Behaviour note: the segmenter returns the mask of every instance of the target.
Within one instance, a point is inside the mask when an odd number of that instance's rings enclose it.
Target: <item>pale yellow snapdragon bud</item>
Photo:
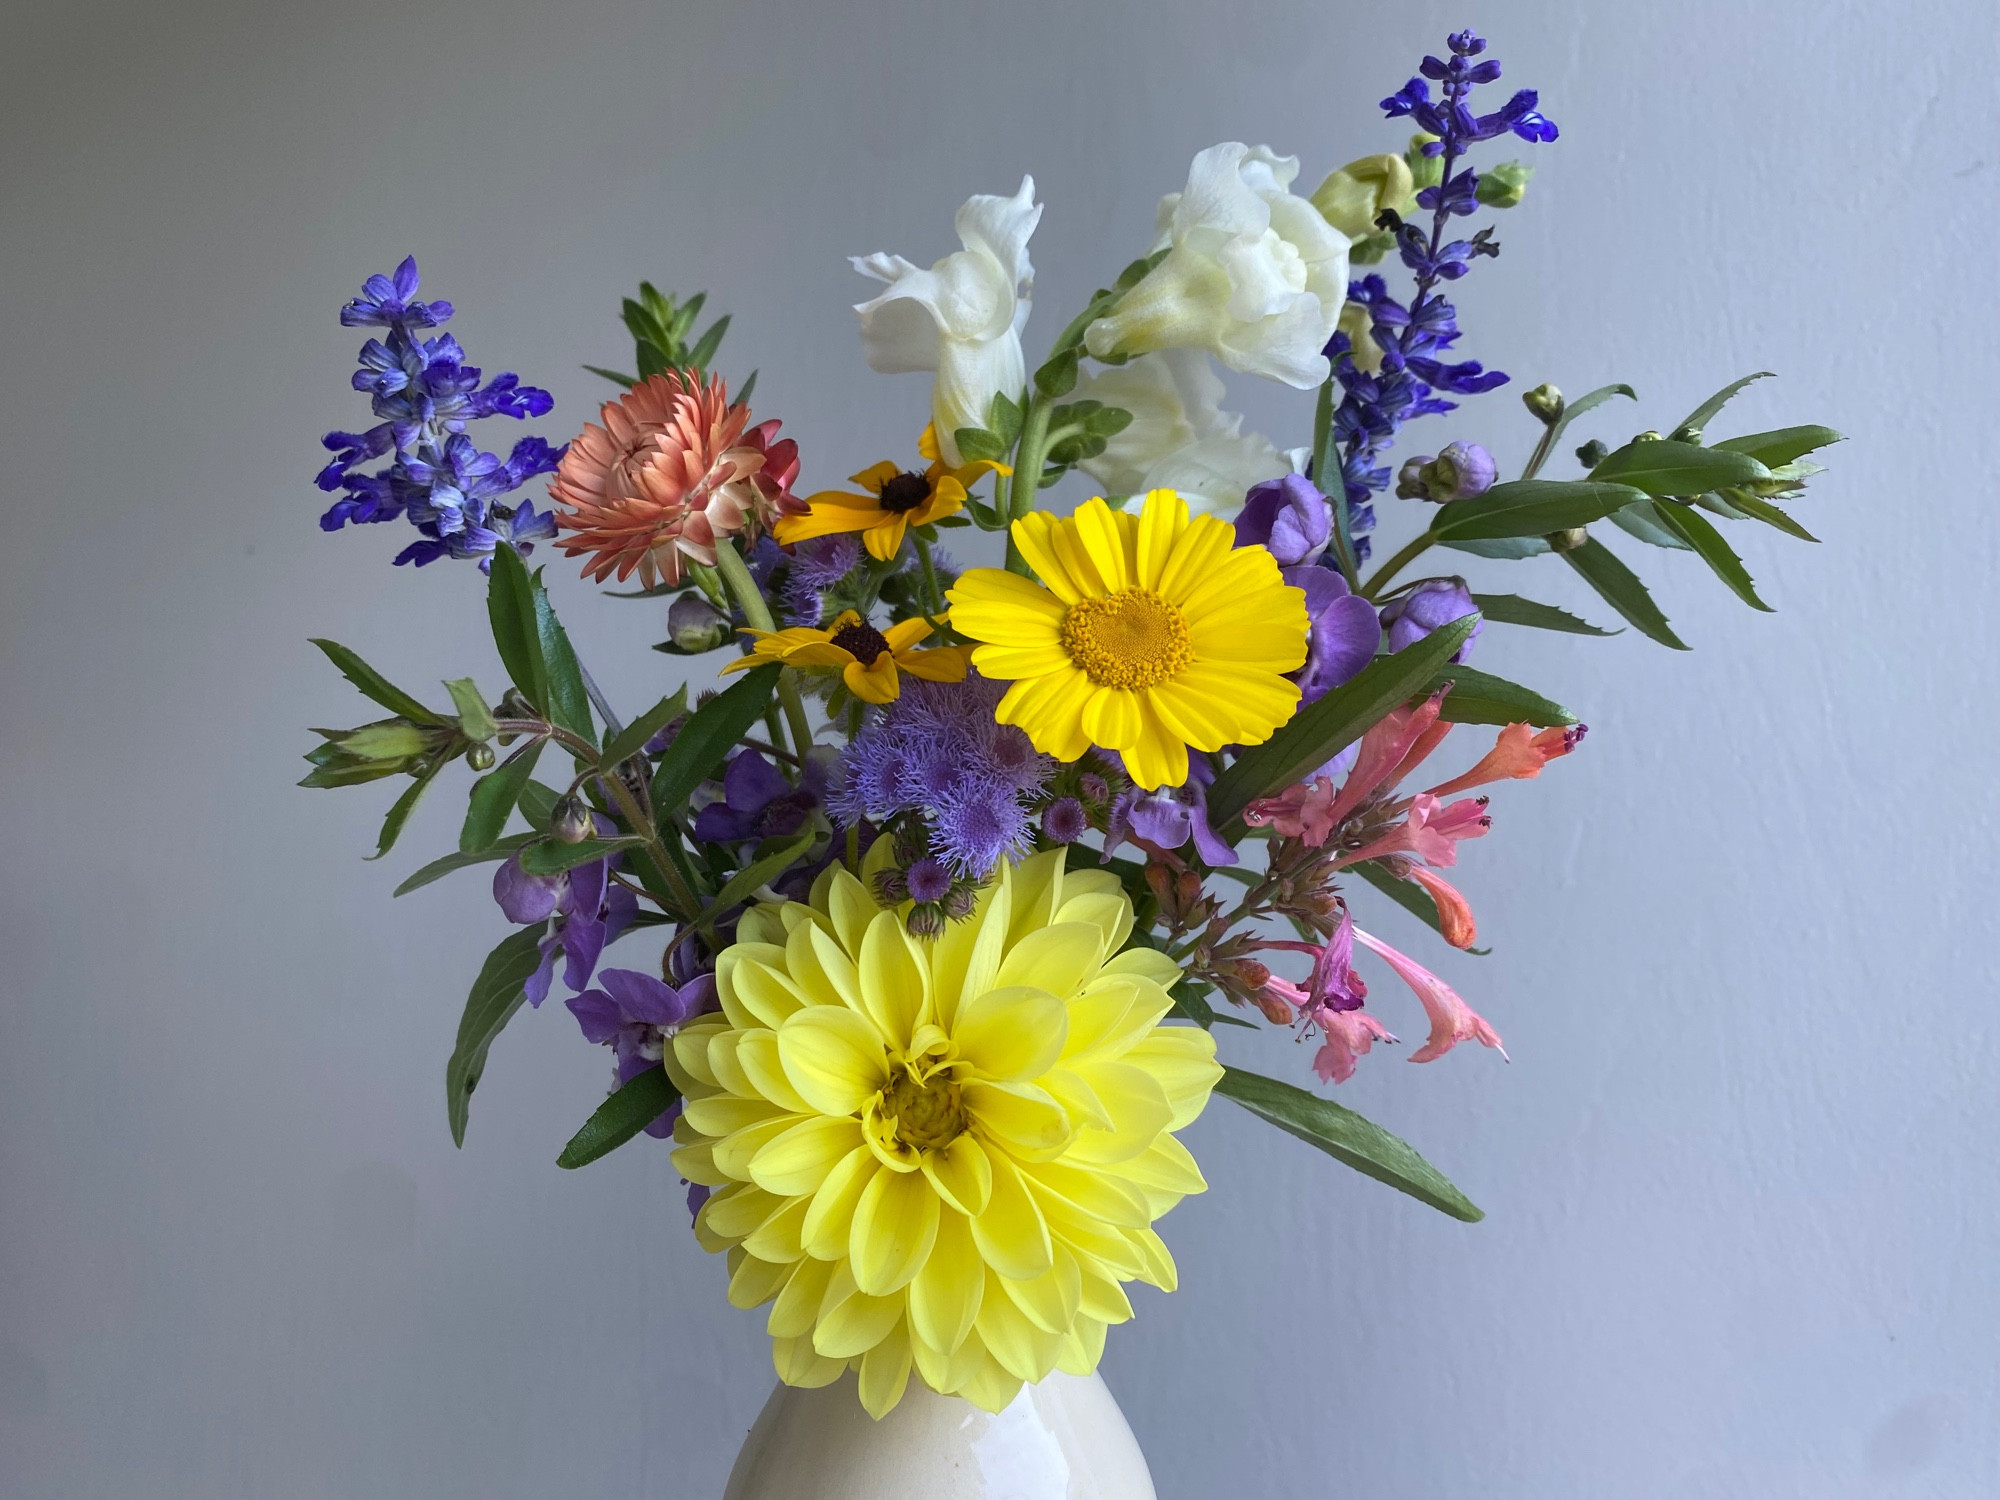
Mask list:
[[[1333,227],[1357,242],[1374,234],[1378,215],[1387,208],[1401,215],[1409,213],[1415,189],[1409,165],[1401,155],[1383,154],[1359,159],[1330,174],[1310,196],[1310,200]]]

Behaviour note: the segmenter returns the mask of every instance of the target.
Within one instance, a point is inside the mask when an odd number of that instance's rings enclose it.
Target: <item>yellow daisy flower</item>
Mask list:
[[[851,609],[838,615],[827,629],[800,627],[771,632],[750,629],[742,632],[756,637],[754,651],[721,668],[723,674],[775,662],[798,668],[838,672],[849,691],[864,701],[883,705],[899,697],[899,670],[930,681],[959,682],[967,675],[967,648],[955,646],[918,650],[914,646],[933,633],[930,621],[920,618],[901,621],[882,632]]]
[[[1132,779],[1147,789],[1182,784],[1188,775],[1187,750],[1262,743],[1290,719],[1301,694],[1285,676],[1306,661],[1308,624],[1303,591],[1285,584],[1273,556],[1262,546],[1235,547],[1233,528],[1211,515],[1190,519],[1187,503],[1171,490],[1154,490],[1134,516],[1094,498],[1065,520],[1034,511],[1013,523],[1012,537],[1042,583],[996,568],[969,570],[949,592],[953,628],[979,642],[971,662],[984,676],[1012,680],[995,717],[1025,730],[1038,750],[1072,761],[1092,745],[1119,752]]]
[[[1221,1075],[1207,1031],[1161,1024],[1179,968],[1151,948],[1122,949],[1133,927],[1132,907],[1111,873],[1066,870],[1061,849],[1001,868],[970,917],[920,944],[858,878],[836,865],[817,879],[810,902],[753,906],[716,965],[722,1011],[680,1029],[664,1062],[688,1103],[675,1128],[677,1171],[716,1190],[697,1214],[694,1233],[707,1250],[728,1252],[731,1303],[747,1309],[767,1303],[777,1375],[791,1386],[823,1386],[854,1366],[865,1407],[878,1419],[899,1402],[912,1370],[931,1388],[1000,1412],[1026,1382],[1097,1367],[1107,1326],[1132,1316],[1122,1282],[1138,1280],[1172,1291],[1177,1271],[1152,1222],[1206,1183],[1174,1132],[1196,1119]]]
[[[808,496],[809,514],[783,517],[775,527],[775,539],[786,545],[817,536],[860,531],[869,555],[886,562],[897,555],[908,527],[930,523],[963,509],[970,488],[986,471],[1012,473],[1007,466],[983,460],[955,467],[943,464],[933,428],[927,426],[919,442],[920,455],[931,461],[925,473],[906,471],[886,460],[850,477],[865,493],[830,491]]]

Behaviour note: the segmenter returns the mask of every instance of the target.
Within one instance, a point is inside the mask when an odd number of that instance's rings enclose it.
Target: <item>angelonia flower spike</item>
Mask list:
[[[447,1121],[459,1141],[491,1047],[511,1017],[568,1014],[607,1058],[608,1094],[583,1100],[560,1166],[580,1169],[616,1148],[667,1151],[728,1301],[761,1316],[782,1381],[823,1386],[853,1369],[861,1403],[879,1418],[916,1382],[996,1412],[1051,1371],[1090,1372],[1140,1284],[1175,1289],[1169,1211],[1207,1184],[1184,1135],[1216,1094],[1431,1207],[1473,1221],[1481,1210],[1406,1143],[1325,1097],[1410,1035],[1409,1061],[1461,1068],[1507,1057],[1469,960],[1504,938],[1480,922],[1453,869],[1534,800],[1515,787],[1581,748],[1577,715],[1502,674],[1515,630],[1614,635],[1572,611],[1594,598],[1639,636],[1685,650],[1632,564],[1645,547],[1672,549],[1766,609],[1727,532],[1811,537],[1790,511],[1837,432],[1813,425],[1710,438],[1748,379],[1619,442],[1619,384],[1570,399],[1545,381],[1504,406],[1476,401],[1511,379],[1466,354],[1455,285],[1501,249],[1492,218],[1524,205],[1532,168],[1488,156],[1503,140],[1539,150],[1559,137],[1533,89],[1500,97],[1484,40],[1461,31],[1381,103],[1390,134],[1303,190],[1301,157],[1235,141],[1200,151],[1117,270],[1030,364],[1036,188],[968,197],[951,227],[959,247],[927,267],[881,252],[852,262],[879,289],[854,307],[869,367],[928,377],[860,473],[827,472],[718,363],[728,319],[646,283],[621,308],[633,355],[592,420],[483,452],[481,422],[549,416],[548,392],[470,367],[412,261],[366,280],[339,319],[370,330],[352,379],[375,421],[327,436],[325,529],[403,519],[417,532],[392,561],[471,560],[481,569],[502,691],[457,677],[441,702],[408,692],[336,642],[315,642],[374,707],[358,727],[315,730],[307,787],[399,780],[373,856],[394,848],[419,797],[461,761],[471,774],[459,845],[409,875],[397,895],[471,867],[487,872],[501,937],[472,985],[446,1071]],[[650,707],[615,707],[585,668],[560,616],[584,606],[582,579],[634,604],[659,678]],[[1224,372],[1291,391],[1293,432],[1267,438],[1227,410]],[[1288,1081],[1227,1063],[1232,1029],[1267,1025],[1307,1043]],[[1546,553],[1535,593],[1526,598],[1491,575]],[[1398,447],[1405,423],[1447,417],[1430,452]],[[1379,528],[1399,537],[1371,568]]]

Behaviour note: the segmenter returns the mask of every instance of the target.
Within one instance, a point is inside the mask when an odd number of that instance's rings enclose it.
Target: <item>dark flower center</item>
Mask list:
[[[884,635],[866,622],[854,622],[841,627],[830,636],[831,644],[847,651],[864,666],[872,665],[889,647]]]
[[[923,475],[905,470],[890,479],[883,485],[878,498],[880,509],[892,513],[903,513],[915,509],[930,498],[932,490],[930,481]]]

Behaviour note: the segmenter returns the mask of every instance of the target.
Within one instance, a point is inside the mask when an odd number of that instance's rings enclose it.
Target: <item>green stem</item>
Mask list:
[[[1358,566],[1354,557],[1348,508],[1333,426],[1335,380],[1330,376],[1320,389],[1316,403],[1312,465],[1312,482],[1326,496],[1331,513],[1335,557],[1350,590],[1359,590]],[[1328,484],[1329,478],[1340,479],[1337,486]]]
[[[1415,538],[1386,562],[1359,591],[1362,597],[1372,602],[1378,598],[1381,592],[1394,578],[1397,573],[1434,544],[1432,534],[1427,531]]]
[[[716,569],[744,614],[746,621],[752,629],[771,633],[777,629],[767,604],[750,575],[741,554],[731,545],[726,543],[716,548],[717,562]],[[802,757],[813,747],[813,737],[792,669],[783,668],[780,675],[777,693],[790,729],[795,752]]]
[[[1011,523],[1024,517],[1034,506],[1038,493],[1041,473],[1049,442],[1050,404],[1038,394],[1031,394],[1013,464],[1014,472],[1009,485],[1009,534],[1006,552],[1007,570],[1026,576],[1031,571],[1012,538]]]
[[[931,545],[923,536],[912,533],[922,572],[930,614],[934,616],[943,615],[944,603],[934,565]]]

